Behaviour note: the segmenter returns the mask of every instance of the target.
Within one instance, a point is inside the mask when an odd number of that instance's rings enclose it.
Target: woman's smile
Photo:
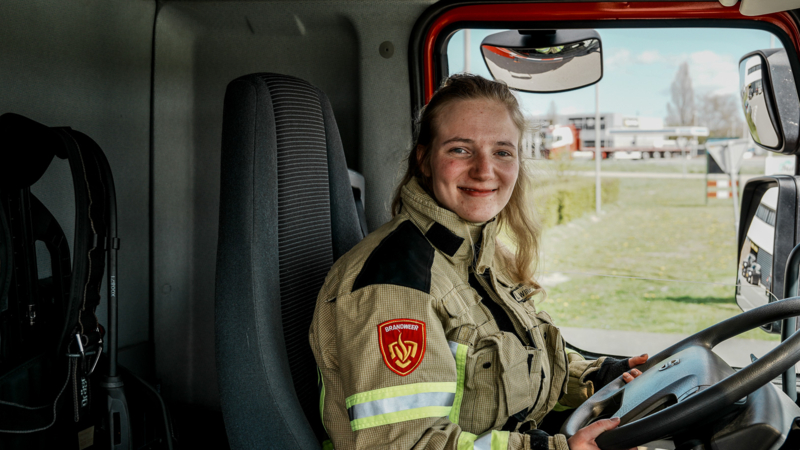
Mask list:
[[[482,189],[478,188],[458,187],[464,194],[476,197],[486,197],[495,193],[498,189]]]

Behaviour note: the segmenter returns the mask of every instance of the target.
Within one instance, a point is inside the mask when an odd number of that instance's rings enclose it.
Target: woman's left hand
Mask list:
[[[631,382],[634,379],[642,374],[642,372],[634,367],[636,367],[643,364],[647,362],[648,358],[648,354],[642,354],[642,355],[634,357],[628,359],[629,368],[633,369],[627,372],[622,375],[624,381],[627,383]]]

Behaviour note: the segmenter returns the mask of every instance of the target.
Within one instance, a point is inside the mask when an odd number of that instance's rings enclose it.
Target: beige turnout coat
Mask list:
[[[499,431],[512,416],[534,428],[555,405],[576,406],[593,393],[592,383],[584,381],[587,374],[598,369],[602,361],[584,361],[577,353],[566,354],[563,339],[547,313],[535,309],[533,300],[525,300],[526,289],[511,282],[495,254],[497,230],[496,220],[481,225],[465,222],[454,213],[440,207],[414,180],[402,188],[402,212],[370,235],[334,264],[319,295],[309,338],[319,368],[321,380],[320,414],[336,450],[378,448],[407,449],[530,449],[530,436],[514,431]],[[502,306],[513,323],[516,334],[501,331],[489,310],[483,303],[493,301]],[[469,272],[474,270],[491,299],[482,299],[468,282]],[[548,448],[567,450],[564,435],[549,437]]]

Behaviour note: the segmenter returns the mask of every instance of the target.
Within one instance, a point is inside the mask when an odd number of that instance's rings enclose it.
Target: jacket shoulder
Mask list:
[[[352,292],[371,285],[382,284],[401,286],[421,291],[427,294],[431,292],[431,269],[434,261],[435,249],[413,222],[403,217],[397,217],[369,235],[335,263],[328,276],[321,296],[329,299]]]

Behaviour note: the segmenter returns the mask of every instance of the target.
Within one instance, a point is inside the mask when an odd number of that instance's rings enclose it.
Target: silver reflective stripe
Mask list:
[[[457,353],[458,347],[458,343],[453,341],[449,341],[449,347],[454,358],[455,358]]]
[[[491,450],[492,432],[490,431],[489,433],[475,440],[473,448],[475,450]]]
[[[355,405],[348,409],[350,421],[383,414],[392,413],[411,409],[434,406],[451,407],[455,396],[455,393],[443,392],[428,392],[376,400]]]

